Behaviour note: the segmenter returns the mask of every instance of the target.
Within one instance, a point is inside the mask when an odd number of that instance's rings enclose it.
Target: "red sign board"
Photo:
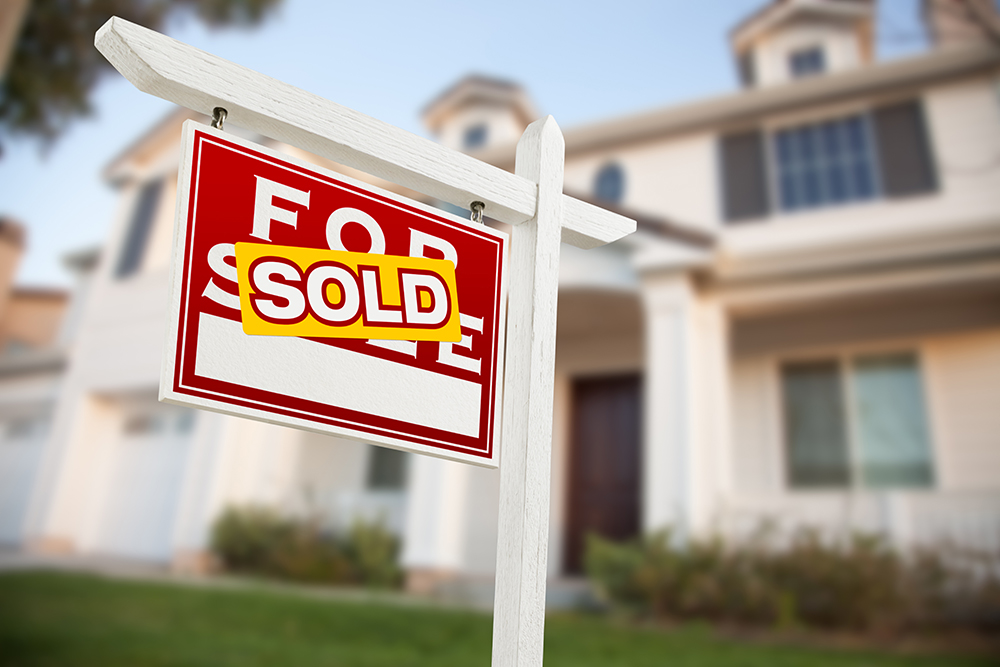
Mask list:
[[[184,127],[171,284],[171,307],[161,386],[162,400],[488,466],[496,467],[504,341],[506,234],[190,121]],[[454,265],[461,340],[379,340],[354,338],[248,335],[243,329],[235,245],[245,243],[452,261]],[[273,303],[282,307],[281,276],[272,276]],[[386,311],[402,307],[379,289]]]

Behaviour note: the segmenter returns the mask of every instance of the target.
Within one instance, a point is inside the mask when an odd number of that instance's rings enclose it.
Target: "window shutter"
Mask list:
[[[746,53],[739,57],[738,62],[738,66],[740,78],[744,86],[751,87],[756,84],[756,75],[753,57],[752,53]]]
[[[749,132],[726,135],[721,138],[721,147],[724,215],[727,221],[737,221],[763,217],[769,213],[768,192],[767,185],[768,181],[763,136],[759,130]]]
[[[118,278],[126,277],[139,269],[150,233],[163,185],[163,179],[158,179],[145,184],[142,188],[138,198],[138,202],[125,239],[116,272]]]
[[[886,196],[899,197],[935,191],[938,187],[935,169],[921,103],[915,100],[877,108],[874,112],[874,118],[881,169],[882,187]]]

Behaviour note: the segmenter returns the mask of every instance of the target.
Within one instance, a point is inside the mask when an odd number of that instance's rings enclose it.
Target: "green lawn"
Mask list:
[[[492,622],[487,615],[376,603],[323,599],[255,588],[227,589],[116,581],[89,576],[51,573],[10,573],[0,575],[0,666],[156,666],[173,665],[219,667],[231,665],[302,666],[489,666]],[[882,654],[742,643],[718,639],[710,630],[693,627],[672,631],[630,629],[593,616],[555,615],[547,621],[545,661],[546,667],[635,666],[705,667],[945,666],[998,665],[988,658]]]

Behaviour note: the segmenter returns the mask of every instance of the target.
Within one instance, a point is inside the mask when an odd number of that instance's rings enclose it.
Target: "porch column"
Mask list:
[[[717,300],[699,293],[687,271],[667,271],[643,275],[642,285],[645,316],[645,338],[646,360],[644,401],[643,528],[648,533],[670,526],[681,541],[693,532],[705,532],[719,519],[729,485],[729,358],[726,314]]]
[[[406,517],[403,541],[402,563],[407,572],[406,588],[412,592],[429,593],[441,582],[454,577],[462,567],[463,559],[465,511],[467,502],[468,465],[426,456],[410,456]]]

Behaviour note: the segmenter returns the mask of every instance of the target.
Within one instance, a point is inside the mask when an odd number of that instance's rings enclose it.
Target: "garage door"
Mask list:
[[[47,415],[7,419],[0,423],[0,544],[15,545],[22,541],[28,508],[48,431],[49,419]]]
[[[194,415],[191,411],[154,403],[127,411],[113,451],[109,481],[95,551],[128,558],[167,562],[172,557],[172,541],[190,445]]]

